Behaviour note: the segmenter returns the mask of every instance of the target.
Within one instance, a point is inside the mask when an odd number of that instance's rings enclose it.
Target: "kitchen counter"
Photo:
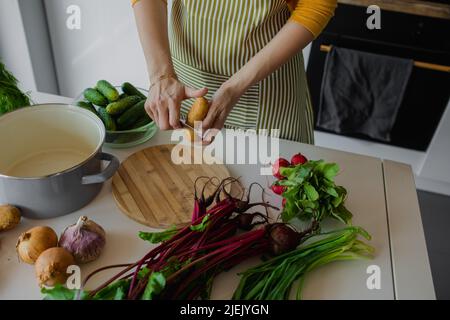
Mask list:
[[[297,152],[301,152],[311,159],[323,159],[327,161],[340,163],[341,171],[336,182],[346,187],[349,193],[346,205],[354,215],[353,223],[362,227],[369,231],[373,238],[370,244],[376,248],[376,257],[372,260],[337,262],[324,266],[308,275],[305,284],[304,299],[435,299],[434,290],[412,171],[407,165],[365,156],[281,140],[280,145],[281,156],[288,157]],[[67,216],[46,220],[34,220],[24,219],[16,229],[0,234],[0,299],[42,299],[34,274],[33,266],[18,262],[15,247],[16,240],[21,233],[34,226],[47,225],[53,228],[57,233],[61,233],[65,227],[76,222],[79,216],[86,215],[104,227],[107,234],[107,245],[101,257],[96,261],[82,266],[82,275],[86,275],[95,269],[106,265],[133,262],[149,251],[150,245],[137,237],[137,232],[150,229],[129,219],[117,208],[111,193],[111,183],[108,182],[94,201],[84,208]],[[237,273],[258,262],[255,258],[217,277],[213,288],[212,299],[229,299],[238,282]],[[274,179],[267,176],[261,176],[258,165],[235,165],[226,165],[233,176],[240,176],[245,186],[254,181],[267,185]],[[122,161],[134,152],[149,146],[170,143],[170,132],[159,132],[145,144],[127,150],[116,150],[105,148],[106,152],[113,153]],[[369,266],[373,266],[380,271],[380,288],[369,289],[367,284]],[[32,99],[38,103],[53,102],[69,103],[71,99],[43,94],[35,94]],[[117,270],[96,275],[87,286],[92,288]],[[270,200],[278,206],[281,202],[279,197],[272,196]],[[330,222],[329,226],[338,227],[338,223]],[[257,150],[249,149],[246,154],[255,153]]]

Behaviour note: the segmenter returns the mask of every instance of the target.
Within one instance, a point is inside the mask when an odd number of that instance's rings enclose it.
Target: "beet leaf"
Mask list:
[[[157,244],[166,241],[170,239],[179,231],[177,227],[176,226],[172,226],[172,227],[164,231],[160,232],[139,232],[139,237],[143,240],[147,241],[153,244]]]

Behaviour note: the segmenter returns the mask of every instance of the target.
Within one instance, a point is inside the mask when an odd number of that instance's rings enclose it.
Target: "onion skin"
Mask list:
[[[21,218],[21,214],[19,209],[13,206],[9,205],[0,205],[0,231],[5,231],[10,230],[17,226],[19,223]]]
[[[45,226],[39,226],[31,229],[21,234],[16,245],[16,249],[20,260],[26,263],[30,264],[34,264],[42,252],[50,248],[58,246],[58,239],[57,235],[54,230],[49,227]]]
[[[64,248],[70,252],[74,257],[77,263],[86,263],[97,259],[100,255],[106,243],[105,232],[103,228],[91,220],[84,216],[79,218],[77,223],[66,228],[60,237],[59,246]]]
[[[65,249],[60,247],[54,247],[46,250],[40,255],[35,264],[35,268],[36,276],[38,280],[39,286],[43,286],[43,285],[51,287],[55,286],[57,284],[65,284],[69,274],[67,274],[67,268],[72,265],[75,265],[75,260],[71,254]]]

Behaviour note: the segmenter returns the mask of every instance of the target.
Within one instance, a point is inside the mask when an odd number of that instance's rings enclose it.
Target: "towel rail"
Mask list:
[[[432,70],[450,73],[450,66],[441,65],[419,61],[413,61],[415,67]],[[320,45],[320,50],[324,52],[330,52],[332,48],[332,45]]]

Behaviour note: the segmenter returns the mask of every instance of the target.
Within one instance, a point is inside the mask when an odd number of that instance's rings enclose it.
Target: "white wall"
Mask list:
[[[100,79],[106,79],[115,84],[120,84],[127,80],[138,86],[146,88],[148,84],[148,80],[143,53],[140,46],[132,9],[129,0],[45,0],[57,74],[61,94],[70,97],[76,97],[84,88],[95,85],[96,81]],[[81,30],[70,30],[65,26],[68,15],[66,11],[69,5],[78,5],[81,9]]]
[[[47,11],[60,91],[62,95],[74,97],[82,91],[85,87],[93,85],[99,79],[106,79],[116,84],[126,81],[130,81],[144,88],[148,87],[148,77],[146,71],[144,57],[139,42],[130,1],[126,0],[45,0],[45,4]],[[69,30],[66,26],[66,20],[68,16],[66,12],[67,7],[73,4],[80,6],[82,15],[82,23],[81,30]],[[305,51],[305,60],[306,64],[309,54],[309,46]]]
[[[19,0],[19,5],[26,35],[27,43],[30,55],[34,76],[36,80],[36,89],[41,92],[56,94],[58,93],[58,87],[51,46],[48,30],[43,0]]]
[[[47,28],[45,13],[42,0],[0,0],[0,58],[20,82],[20,87],[26,91],[38,91],[57,94],[58,90],[57,81],[53,63],[53,59],[51,49]]]
[[[0,58],[6,66],[15,76],[20,82],[20,86],[24,91],[36,90],[36,83],[35,79],[24,27],[18,1],[16,0],[0,0]]]
[[[427,178],[439,181],[448,182],[450,181],[450,103],[449,101],[447,108],[442,117],[435,135],[428,149],[427,157],[425,159],[419,175],[423,178]]]

